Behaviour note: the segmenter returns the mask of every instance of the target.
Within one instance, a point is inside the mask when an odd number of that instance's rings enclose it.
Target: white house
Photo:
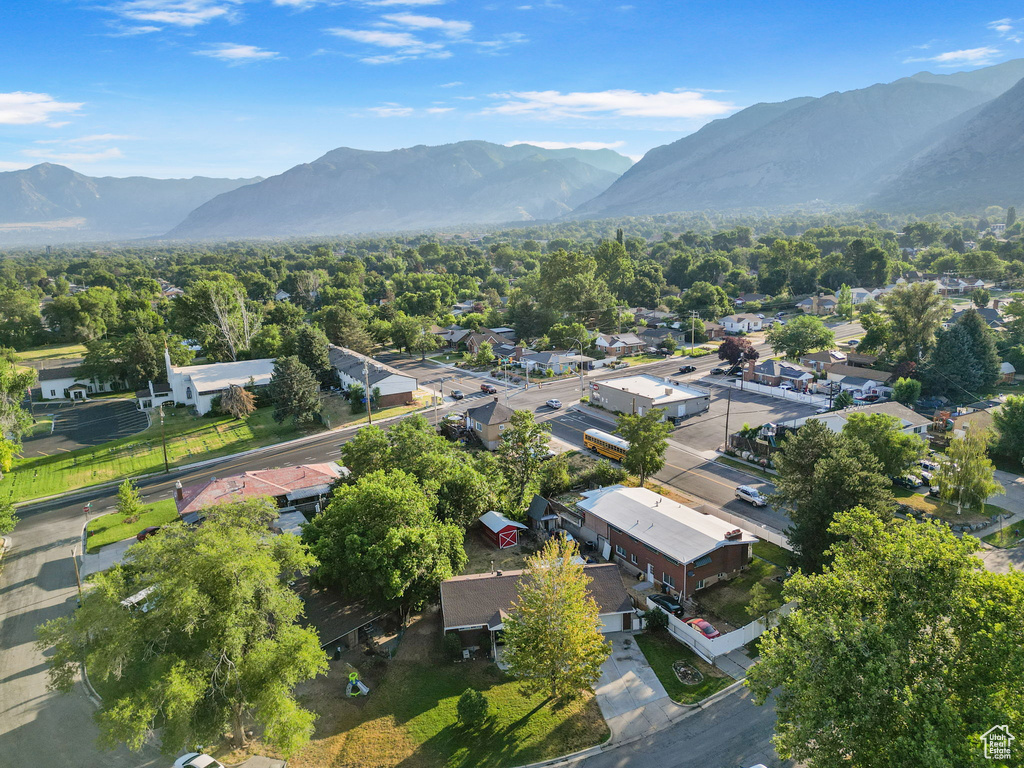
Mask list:
[[[139,410],[160,406],[167,402],[193,406],[200,416],[212,410],[214,398],[224,393],[233,385],[262,387],[268,385],[274,368],[275,359],[260,359],[192,366],[177,367],[171,364],[169,352],[165,349],[166,381],[149,382],[149,387],[136,392]]]
[[[374,359],[351,350],[331,344],[329,348],[329,361],[336,371],[342,384],[346,388],[357,384],[365,389],[368,383],[370,394],[376,392],[374,403],[377,407],[387,407],[412,403],[415,399],[415,392],[418,386],[416,379]]]
[[[755,314],[745,313],[741,313],[728,316],[723,318],[719,321],[727,333],[750,333],[762,330],[762,319]]]
[[[922,415],[898,403],[891,401],[861,406],[856,406],[845,409],[824,414],[798,418],[781,422],[781,426],[796,428],[803,426],[809,419],[815,419],[821,421],[833,432],[841,432],[850,415],[858,413],[868,414],[881,413],[896,417],[900,422],[903,431],[909,434],[924,435],[932,422],[931,418]]]
[[[40,392],[43,400],[85,400],[90,394],[114,391],[115,383],[111,382],[97,382],[81,376],[77,372],[83,360],[68,361],[63,360],[52,366],[40,368],[38,374]]]

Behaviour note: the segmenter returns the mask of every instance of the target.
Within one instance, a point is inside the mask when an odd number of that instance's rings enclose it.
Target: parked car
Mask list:
[[[684,365],[679,368],[679,373],[682,374],[692,373],[692,372],[696,371],[696,367],[692,365]]]
[[[763,314],[757,314],[757,318],[762,319],[762,320],[765,319],[765,315]]]
[[[710,639],[721,636],[721,633],[708,622],[706,620],[699,618],[695,618],[685,621],[688,625],[702,633],[706,637]]]
[[[933,497],[940,497],[940,488],[937,486],[930,486],[927,495]]]
[[[918,474],[924,483],[930,485],[932,481],[933,477],[933,473],[929,471],[925,470],[921,470]]]
[[[493,384],[488,383],[484,383],[480,385],[480,389],[483,393],[490,394],[496,394],[498,390]]]
[[[450,392],[450,396],[455,400],[460,400],[464,398],[465,394],[461,390],[455,389]]]
[[[173,763],[174,768],[224,768],[223,764],[212,757],[201,753],[191,752],[180,757]]]
[[[787,382],[785,382],[779,385],[779,389],[784,390],[792,390],[794,389],[793,385]]]
[[[911,475],[893,478],[893,484],[910,490],[914,490],[922,484],[921,478]]]
[[[138,533],[136,537],[139,542],[143,541],[157,532],[162,528],[159,526],[149,526]]]
[[[756,507],[762,507],[767,505],[767,498],[756,489],[746,486],[740,486],[735,489],[735,494],[736,498],[746,501]]]
[[[650,600],[669,613],[675,615],[679,615],[683,609],[681,605],[670,597],[666,595],[657,594],[650,597]]]
[[[917,462],[919,466],[920,466],[926,470],[933,472],[939,469],[938,463],[929,459],[922,459]]]
[[[782,311],[778,311],[775,316],[776,318],[780,318],[784,317],[785,313]]]
[[[854,347],[858,345],[860,342],[860,340],[855,338],[854,339],[850,339],[846,342],[848,346]]]
[[[546,405],[550,408],[555,409],[559,409],[563,406],[559,399],[551,399],[546,401]]]
[[[710,371],[710,375],[726,375],[726,369],[720,367],[716,367]]]

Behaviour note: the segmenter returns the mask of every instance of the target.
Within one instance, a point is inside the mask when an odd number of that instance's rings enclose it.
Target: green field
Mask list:
[[[87,351],[85,346],[81,344],[53,344],[39,347],[17,353],[16,357],[19,362],[25,362],[66,359],[75,359],[83,357]]]
[[[161,526],[179,519],[174,499],[166,499],[143,506],[145,510],[134,523],[125,523],[122,515],[116,512],[100,516],[90,521],[87,526],[88,536],[88,545],[87,552],[91,554],[106,545],[134,536],[146,528],[152,526]]]
[[[13,469],[0,482],[0,498],[18,502],[52,495],[97,484],[160,471],[164,469],[160,425],[158,421],[139,434],[100,445],[49,456],[16,460]],[[273,444],[322,429],[319,425],[298,429],[289,422],[278,424],[273,421],[270,408],[259,409],[243,421],[227,416],[208,418],[191,416],[183,409],[168,409],[166,416],[167,453],[170,466],[177,466]]]
[[[731,684],[733,679],[700,658],[684,645],[669,635],[667,631],[661,630],[654,632],[645,632],[635,637],[636,641],[654,672],[665,688],[670,698],[681,704],[693,704],[699,702]],[[683,661],[703,674],[703,680],[695,685],[686,685],[679,680],[672,668],[672,664],[677,661]]]

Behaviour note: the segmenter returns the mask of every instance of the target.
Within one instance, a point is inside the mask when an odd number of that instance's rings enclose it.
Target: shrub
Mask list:
[[[645,622],[645,627],[646,631],[652,632],[663,629],[667,629],[668,625],[668,615],[663,611],[659,609],[651,609],[643,612],[643,618]]]
[[[443,643],[444,647],[444,652],[447,657],[453,661],[461,660],[463,656],[462,653],[462,646],[461,641],[457,632],[449,632],[444,635]]]
[[[460,697],[457,703],[457,712],[459,721],[465,728],[477,728],[484,724],[489,716],[489,702],[481,692],[473,689],[467,689]]]

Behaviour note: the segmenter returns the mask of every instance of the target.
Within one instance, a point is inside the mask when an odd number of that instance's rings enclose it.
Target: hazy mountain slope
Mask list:
[[[136,238],[162,233],[182,219],[190,211],[219,194],[253,182],[253,179],[222,179],[199,177],[180,179],[89,177],[62,166],[44,163],[25,170],[0,173],[0,243],[60,242]]]
[[[957,119],[1014,85],[1024,74],[1024,60],[1015,60],[998,66],[947,75],[923,73],[886,84],[814,98],[796,99],[778,104],[759,104],[712,124],[672,144],[652,150],[600,196],[578,208],[574,214],[588,217],[649,214],[685,210],[783,206],[819,200],[835,203],[857,203],[878,189],[880,182],[908,158],[942,137],[941,131],[955,129]]]
[[[339,147],[313,162],[294,167],[284,173],[222,195],[199,207],[167,235],[171,238],[200,239],[303,236],[406,229],[553,218],[563,215],[608,187],[618,175],[565,155],[563,150],[549,151],[526,145],[506,147],[478,140],[434,147],[420,146],[381,153]]]
[[[1008,91],[986,105],[956,131],[913,159],[875,196],[867,200],[869,206],[886,210],[917,212],[953,211],[973,212],[990,205],[1017,205],[1024,201],[1024,79]]]

